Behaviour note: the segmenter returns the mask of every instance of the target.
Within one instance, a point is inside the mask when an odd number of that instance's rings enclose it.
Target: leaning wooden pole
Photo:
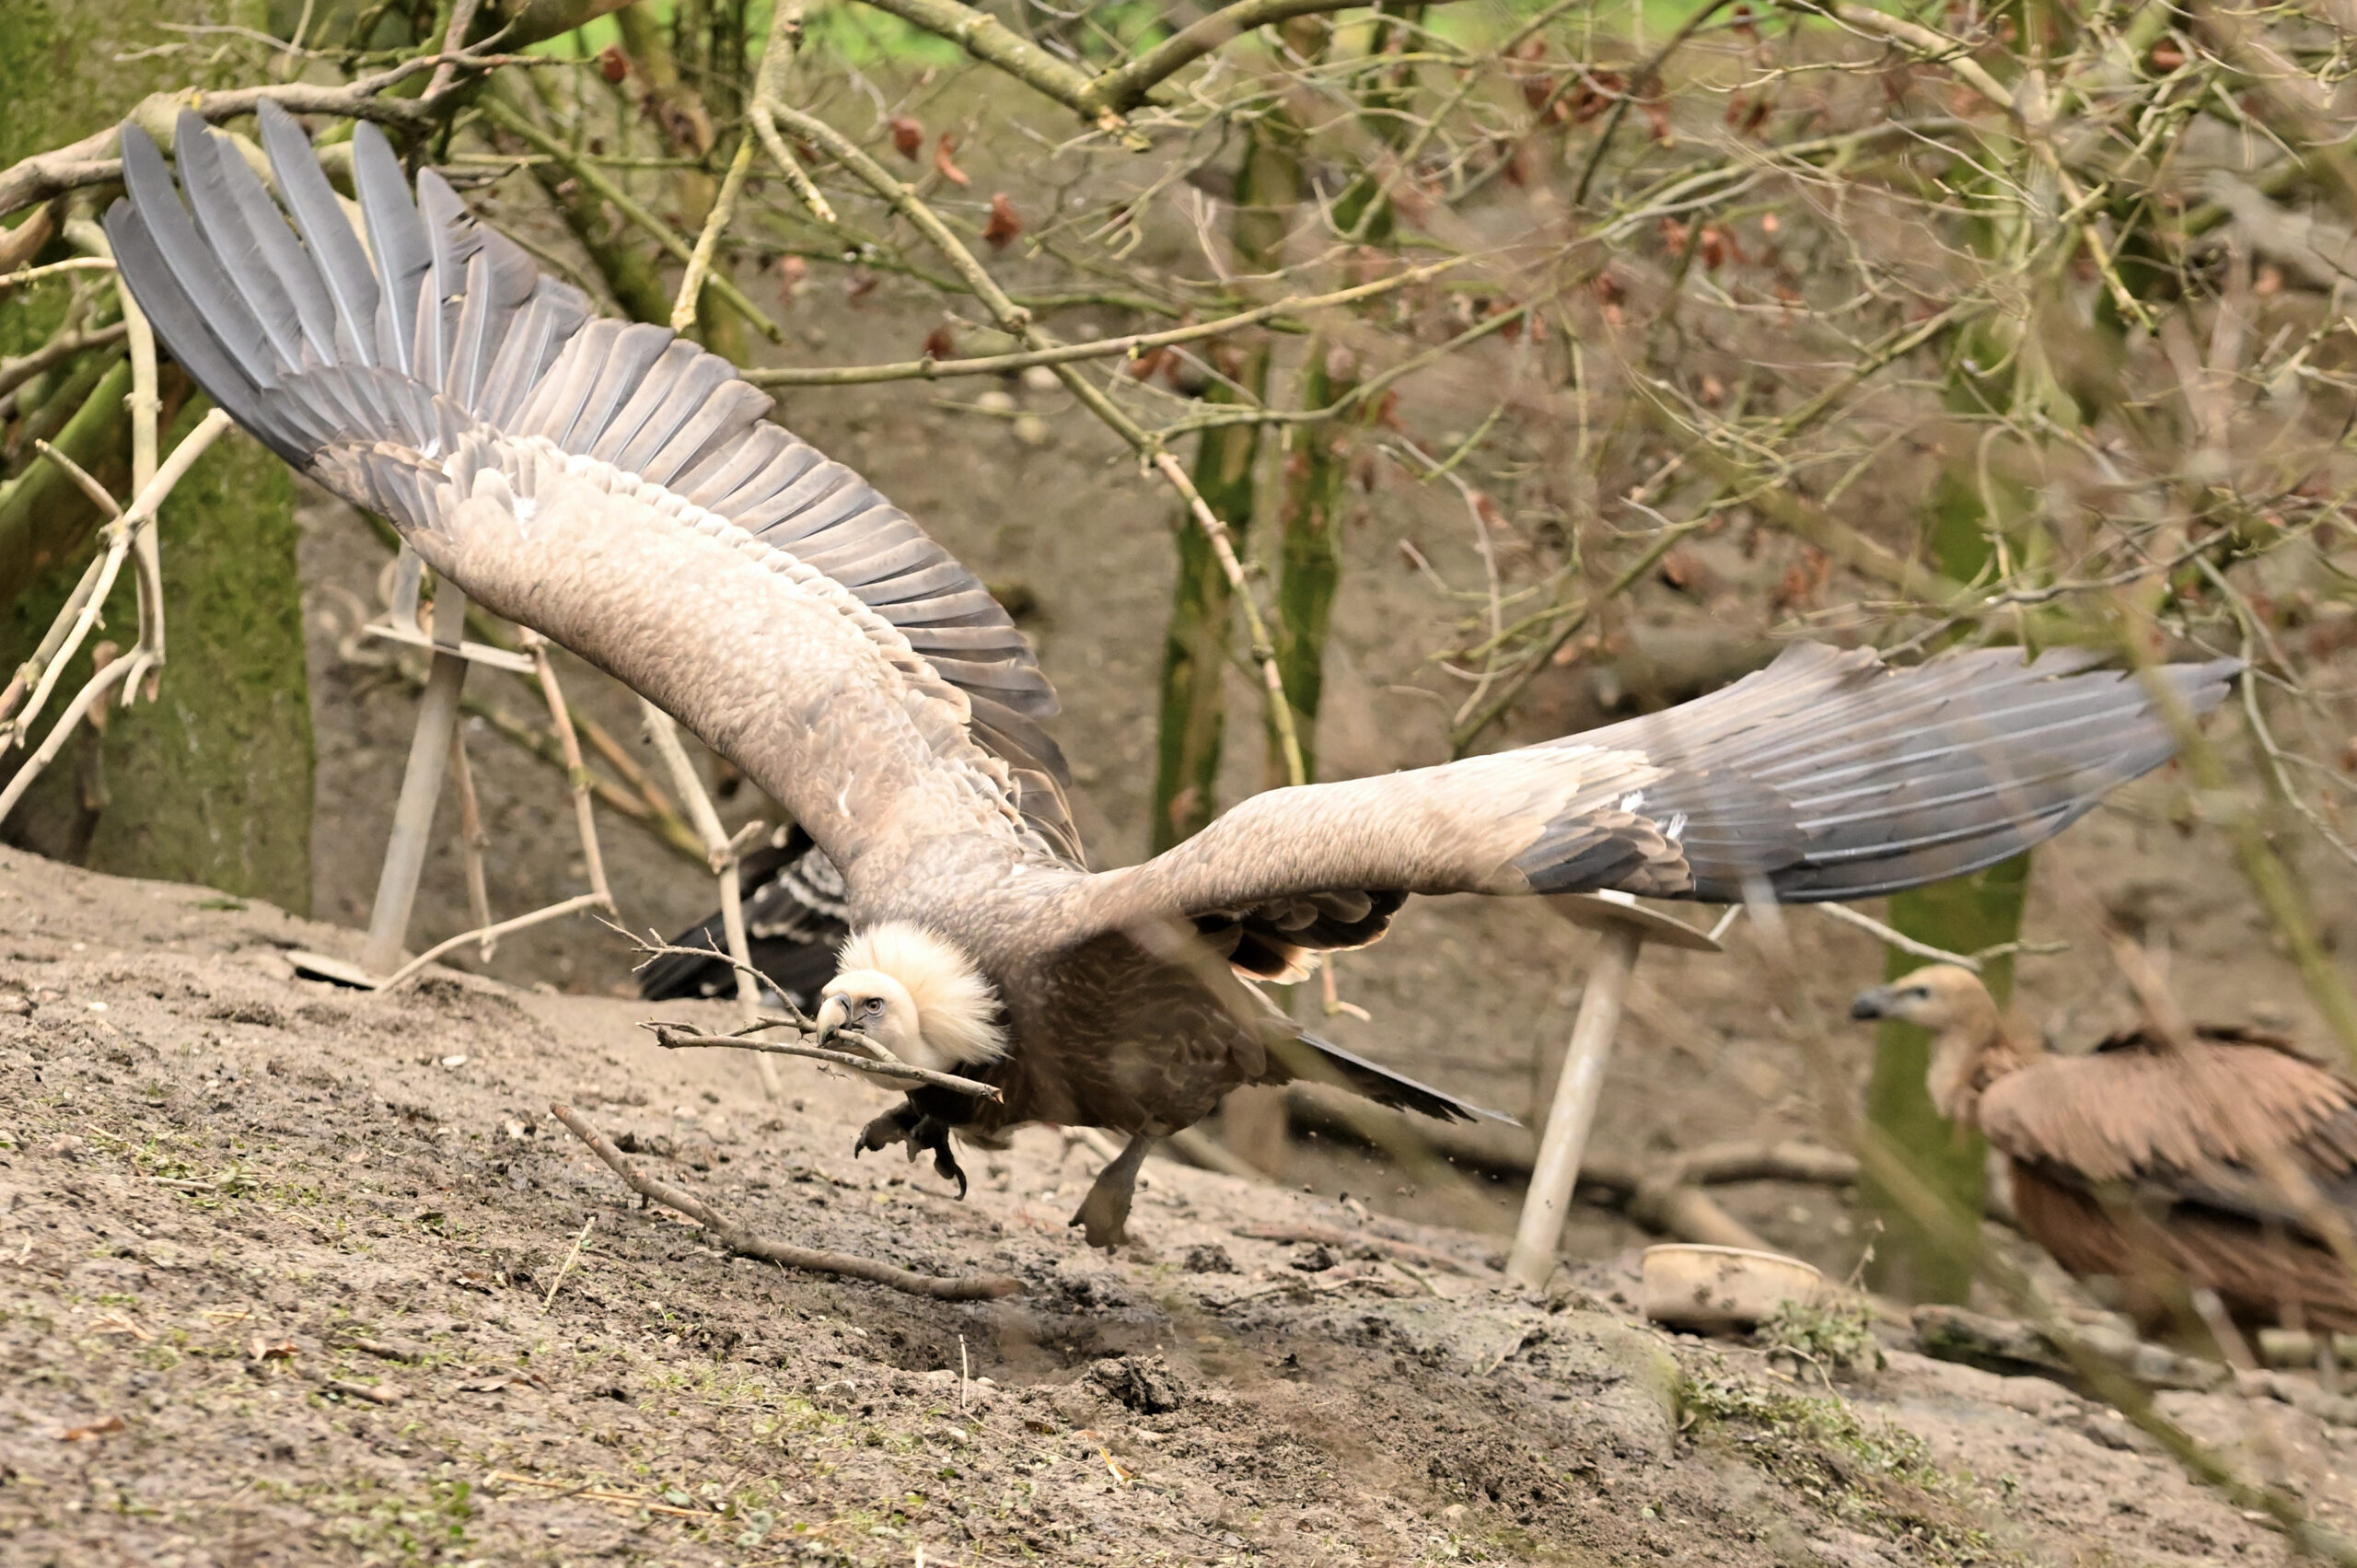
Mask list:
[[[384,976],[399,968],[422,875],[441,787],[449,765],[449,751],[459,715],[468,661],[460,651],[467,601],[454,585],[439,582],[432,607],[434,651],[362,957],[362,966],[370,975]]]
[[[1547,900],[1553,910],[1574,924],[1599,932],[1603,940],[1591,969],[1548,1115],[1507,1266],[1509,1278],[1533,1291],[1543,1287],[1555,1267],[1561,1237],[1594,1121],[1627,992],[1644,944],[1651,939],[1690,951],[1720,951],[1720,944],[1708,935],[1635,904],[1627,895],[1568,895]]]

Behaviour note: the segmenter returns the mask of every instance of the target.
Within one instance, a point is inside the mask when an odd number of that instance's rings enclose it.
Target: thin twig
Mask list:
[[[772,16],[770,37],[756,72],[754,92],[749,114],[756,133],[797,198],[819,223],[832,228],[840,223],[834,210],[784,143],[777,129],[775,110],[785,100],[784,75],[801,43],[805,17],[801,0],[781,0]]]
[[[76,462],[45,440],[36,438],[33,444],[39,454],[56,465],[111,521],[121,517],[121,506],[100,483]]]
[[[64,273],[86,271],[114,271],[114,263],[111,259],[99,257],[81,257],[68,259],[37,267],[25,268],[0,276],[0,291],[25,285]]]
[[[989,1084],[895,1060],[887,1062],[790,1041],[761,1040],[741,1034],[715,1035],[688,1030],[681,1026],[656,1022],[642,1026],[653,1032],[663,1050],[717,1048],[796,1057],[823,1062],[877,1078],[919,1082],[992,1100],[1001,1099],[1002,1090]]]
[[[846,1254],[806,1249],[767,1240],[719,1214],[696,1196],[650,1177],[632,1166],[611,1142],[570,1107],[552,1104],[550,1111],[636,1193],[684,1214],[704,1227],[719,1244],[732,1251],[802,1270],[864,1280],[918,1295],[948,1300],[982,1300],[1019,1294],[1021,1282],[1006,1276],[946,1277],[923,1274]]]
[[[72,616],[70,627],[35,684],[24,710],[9,722],[14,737],[28,735],[58,679],[95,622],[121,566],[142,529],[150,527],[158,508],[176,484],[231,424],[228,414],[217,408],[209,412],[180,443],[127,511],[107,526],[109,545],[88,592]],[[41,750],[22,767],[0,794],[0,820],[4,820],[56,752],[87,703],[77,697],[68,718],[63,719]],[[140,667],[136,659],[123,659],[95,675],[83,698],[135,674]]]
[[[377,983],[375,989],[387,992],[399,988],[444,955],[470,942],[494,944],[499,937],[584,911],[601,908],[606,901],[597,893],[581,894],[498,923],[454,935],[420,954]]]
[[[579,1257],[594,1226],[596,1216],[593,1213],[586,1219],[572,1248],[552,1283],[543,1303],[544,1315],[551,1309],[559,1289]]]
[[[1417,268],[1378,281],[1323,295],[1295,296],[1234,315],[1188,326],[1016,353],[954,359],[924,359],[866,366],[758,369],[746,372],[745,380],[762,387],[845,386],[900,380],[1005,374],[1032,367],[1076,364],[1118,356],[1135,358],[1143,352],[1221,336],[1295,313],[1354,304],[1434,279],[1474,259],[1459,257]]]
[[[610,912],[613,907],[591,802],[596,781],[584,762],[570,710],[559,684],[546,639],[527,630],[521,643],[534,659],[537,678],[551,716],[552,730],[557,738],[575,807],[577,833],[582,845],[586,875],[592,893]]]
[[[1276,737],[1289,784],[1297,786],[1307,783],[1304,757],[1290,702],[1283,688],[1275,648],[1242,568],[1225,522],[1212,510],[1175,457],[1166,449],[1154,453],[1153,465],[1178,494],[1193,520],[1204,532],[1229,588],[1245,619],[1250,652],[1261,674],[1269,721]]]
[[[714,254],[736,212],[751,164],[757,138],[749,134],[741,138],[726,173],[717,197],[691,255],[673,308],[669,324],[674,331],[685,334],[695,323],[698,298],[712,270]]]
[[[6,394],[37,376],[76,356],[87,349],[107,346],[123,339],[128,330],[128,321],[121,321],[87,331],[64,331],[36,349],[14,357],[0,360],[0,397]]]
[[[493,928],[483,854],[489,841],[483,823],[460,728],[453,733],[449,757],[449,766],[459,806],[459,836],[470,911],[478,928],[484,932],[479,954],[482,960],[488,961],[495,955],[496,937],[488,934]]]
[[[664,250],[684,264],[692,263],[693,249],[654,212],[630,195],[605,172],[566,143],[538,127],[493,94],[482,98],[479,108],[488,120],[535,146],[652,237]],[[725,273],[712,273],[706,284],[772,343],[783,343],[785,335],[777,323],[750,301]]]

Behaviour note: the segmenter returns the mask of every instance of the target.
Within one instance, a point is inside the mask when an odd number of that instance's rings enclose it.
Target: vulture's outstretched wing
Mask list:
[[[2044,1059],[1992,1083],[1980,1099],[1978,1120],[1991,1145],[2046,1181],[2081,1190],[2114,1190],[2144,1202],[2195,1205],[2253,1222],[2281,1224],[2300,1234],[2317,1234],[2306,1203],[2276,1179],[2292,1170],[2312,1186],[2314,1198],[2340,1214],[2342,1225],[2357,1225],[2357,1087],[2281,1045],[2212,1034],[2181,1052],[2148,1037],[2110,1040],[2090,1056]]]
[[[1796,644],[1767,668],[1685,706],[1561,740],[1392,775],[1271,792],[1251,798],[1156,860],[1094,879],[1090,916],[1115,930],[1182,917],[1247,973],[1296,975],[1302,953],[1375,940],[1408,893],[1546,893],[1611,889],[1651,897],[1741,901],[1753,885],[1787,902],[1864,898],[1972,871],[2049,838],[2092,807],[2106,791],[2169,758],[2175,739],[2142,687],[2078,650],[2054,650],[2026,663],[2012,649],[1969,650],[1892,672],[1871,652]],[[2237,664],[2229,660],[2158,671],[2193,713],[2215,706]]]
[[[744,915],[752,966],[784,990],[796,1007],[814,1008],[819,989],[836,973],[836,954],[849,934],[848,890],[831,862],[798,827],[791,827],[740,862]],[[673,939],[671,945],[711,956],[670,952],[654,958],[640,971],[639,994],[648,1000],[736,993],[736,974],[727,959],[723,917],[717,912]]]
[[[417,179],[415,203],[390,147],[372,124],[356,127],[353,155],[366,250],[290,117],[265,101],[261,133],[293,227],[253,172],[191,112],[176,127],[180,186],[144,132],[122,128],[126,199],[106,215],[123,276],[170,351],[214,400],[292,464],[348,499],[389,517],[429,563],[493,610],[535,626],[665,705],[711,743],[788,786],[782,800],[850,875],[871,847],[974,831],[1012,840],[1041,862],[1078,865],[1063,759],[1039,725],[1056,702],[1026,642],[980,583],[861,479],[764,418],[772,403],[721,360],[656,327],[591,319],[579,291],[542,276],[520,247],[474,221],[447,184],[429,169]],[[711,653],[719,647],[772,691],[761,713],[730,701]]]

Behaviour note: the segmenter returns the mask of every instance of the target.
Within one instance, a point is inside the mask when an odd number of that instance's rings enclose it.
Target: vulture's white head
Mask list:
[[[1909,973],[1898,981],[1860,993],[1851,1006],[1852,1019],[1893,1018],[1933,1031],[1936,1037],[1927,1074],[1927,1088],[1938,1112],[1951,1121],[1968,1121],[1976,1110],[1979,1092],[2014,1062],[1999,1011],[1980,976],[1957,965],[1936,964]]]
[[[910,923],[888,922],[852,935],[839,952],[839,973],[824,986],[815,1019],[820,1046],[840,1029],[856,1029],[908,1063],[946,1073],[998,1059],[1008,1048],[998,999],[989,983],[958,948],[941,937]]]

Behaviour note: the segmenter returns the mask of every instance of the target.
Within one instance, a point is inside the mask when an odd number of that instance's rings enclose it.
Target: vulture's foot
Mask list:
[[[921,1151],[931,1151],[937,1175],[957,1184],[958,1200],[963,1201],[968,1193],[969,1182],[952,1150],[949,1126],[939,1119],[928,1116],[920,1121],[909,1135],[909,1157],[912,1161]]]
[[[1131,1209],[1136,1178],[1151,1139],[1144,1133],[1134,1134],[1120,1155],[1104,1167],[1068,1225],[1083,1227],[1086,1242],[1091,1247],[1110,1250],[1126,1242],[1126,1222]]]
[[[896,1144],[910,1143],[922,1122],[931,1120],[923,1116],[912,1104],[903,1100],[901,1105],[875,1118],[863,1128],[854,1142],[853,1158],[866,1152],[878,1151]],[[917,1145],[911,1144],[911,1157],[917,1152]]]

